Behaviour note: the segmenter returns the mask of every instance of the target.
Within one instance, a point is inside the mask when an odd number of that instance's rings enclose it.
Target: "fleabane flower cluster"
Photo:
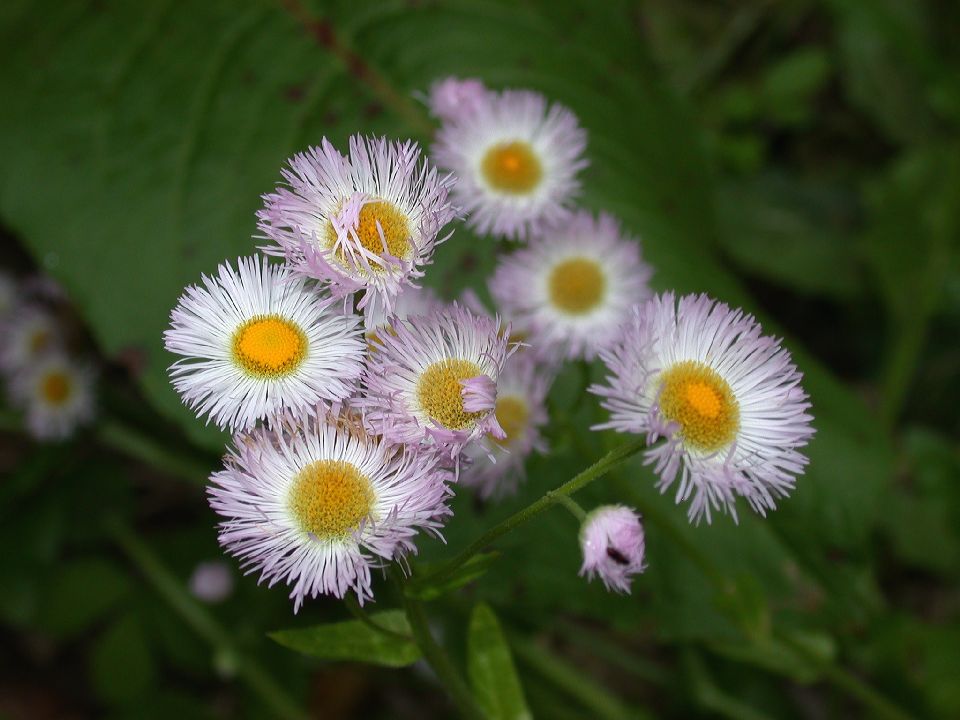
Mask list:
[[[7,274],[0,274],[0,367],[11,405],[22,413],[26,428],[30,435],[40,441],[62,441],[69,438],[81,427],[90,423],[95,413],[94,391],[96,374],[93,366],[77,348],[79,344],[64,293],[49,277],[32,277],[19,281]]]
[[[373,598],[373,572],[417,552],[417,534],[439,535],[451,514],[449,501],[457,484],[474,490],[482,504],[513,494],[522,483],[529,456],[548,450],[550,385],[565,363],[604,362],[609,376],[591,387],[611,416],[596,428],[638,433],[646,439],[645,459],[658,475],[661,490],[676,486],[677,502],[689,501],[693,521],[719,510],[734,514],[738,497],[762,514],[788,493],[807,461],[800,451],[813,432],[799,372],[777,340],[764,335],[753,318],[704,296],[653,295],[640,241],[609,213],[577,208],[588,136],[571,110],[527,89],[489,89],[479,79],[439,78],[422,98],[440,125],[427,160],[414,142],[353,136],[344,154],[327,140],[290,158],[256,216],[261,255],[239,259],[186,289],[172,313],[165,347],[178,358],[169,369],[173,386],[200,418],[236,433],[222,468],[211,476],[210,504],[221,517],[219,542],[268,585],[286,584],[296,612],[308,597],[355,595],[361,603]],[[581,522],[582,574],[617,592],[629,592],[632,578],[646,567],[643,527],[638,513],[621,505],[605,505],[588,515],[564,494],[563,502]],[[458,241],[447,227],[458,218],[497,258],[487,288],[495,310],[490,312],[475,287],[450,304],[422,283],[437,251]],[[449,267],[435,287],[456,279]],[[561,445],[576,431],[564,426]]]

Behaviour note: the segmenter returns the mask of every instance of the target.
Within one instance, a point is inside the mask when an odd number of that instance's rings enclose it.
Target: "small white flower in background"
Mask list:
[[[580,575],[586,575],[589,581],[598,575],[607,589],[629,594],[632,576],[644,571],[645,538],[640,516],[630,508],[618,505],[607,505],[596,508],[583,521],[580,531],[580,540],[583,557]]]
[[[467,226],[480,234],[524,241],[550,226],[556,226],[570,216],[573,199],[581,187],[576,174],[588,164],[584,157],[586,134],[571,111],[560,104],[549,105],[542,94],[520,90],[506,90],[500,93],[491,93],[473,105],[472,111],[447,120],[438,132],[432,153],[437,165],[456,174],[458,181],[453,190],[454,202],[467,213]]]
[[[544,373],[531,354],[517,353],[508,359],[498,380],[495,416],[505,435],[501,440],[488,436],[468,445],[464,451],[469,461],[460,476],[462,484],[476,488],[480,498],[500,497],[515,492],[519,483],[525,476],[524,465],[531,452],[545,453],[548,447],[539,430],[548,423],[546,399],[550,384],[550,373]]]
[[[224,561],[208,561],[199,563],[192,573],[188,584],[190,592],[197,598],[208,603],[219,603],[226,599],[232,594],[234,587],[234,578],[231,569]]]
[[[480,80],[473,78],[446,77],[433,83],[430,88],[429,95],[427,99],[430,113],[434,116],[444,121],[451,121],[466,117],[478,112],[482,103],[488,102],[492,93]]]
[[[283,257],[294,272],[323,281],[335,297],[345,297],[361,291],[358,309],[381,305],[384,312],[390,313],[396,296],[424,274],[423,267],[431,263],[435,246],[447,238],[438,236],[443,227],[458,215],[447,196],[455,181],[451,175],[442,176],[423,159],[416,142],[390,142],[383,138],[364,138],[355,134],[349,140],[349,156],[343,156],[324,138],[319,146],[292,157],[282,175],[288,186],[264,196],[264,208],[258,212],[259,228],[272,244],[261,249],[268,254]]]
[[[650,296],[649,281],[653,270],[641,259],[639,241],[622,233],[618,221],[603,212],[596,217],[586,211],[578,211],[568,222],[531,241],[529,245],[501,258],[489,282],[490,290],[499,311],[527,329],[526,340],[540,360],[555,364],[572,359],[591,359],[618,339],[621,326],[628,320],[632,306]]]
[[[426,443],[452,458],[469,442],[489,433],[498,438],[505,437],[495,415],[498,379],[511,349],[497,319],[474,315],[456,303],[426,315],[410,316],[391,325],[392,332],[382,334],[374,341],[366,379],[367,395],[355,403],[364,408],[370,430],[402,444]]]
[[[449,510],[451,472],[443,467],[440,455],[395,446],[369,436],[351,419],[320,414],[294,421],[292,433],[260,427],[248,435],[238,435],[222,470],[211,476],[210,505],[222,517],[219,538],[226,551],[239,558],[247,573],[257,571],[270,586],[281,581],[290,586],[295,613],[306,598],[324,594],[341,598],[352,590],[361,603],[371,598],[371,571],[417,550],[413,540],[419,529],[437,535]]]
[[[55,317],[44,308],[33,305],[21,305],[16,307],[3,324],[0,334],[4,340],[0,345],[0,367],[7,372],[15,373],[30,368],[46,355],[61,350],[63,345],[62,331]]]
[[[736,518],[735,497],[742,496],[759,515],[775,508],[776,500],[789,495],[808,460],[800,451],[813,434],[808,398],[800,385],[802,376],[777,338],[765,335],[753,317],[703,295],[688,295],[676,300],[673,293],[664,293],[635,308],[616,345],[600,353],[610,373],[604,385],[594,385],[589,390],[603,398],[602,405],[611,413],[609,421],[596,427],[647,435],[650,444],[663,437],[666,441],[646,451],[645,458],[660,477],[658,487],[664,492],[678,479],[676,502],[691,500],[688,517],[696,521],[705,516],[709,523],[712,510],[724,510]]]
[[[360,317],[343,311],[342,304],[322,295],[284,267],[272,266],[264,258],[241,258],[235,271],[228,263],[220,266],[217,276],[203,278],[203,286],[188,286],[171,315],[171,327],[164,334],[166,350],[184,357],[169,368],[172,382],[186,404],[201,416],[208,415],[218,426],[240,431],[286,408],[304,410],[322,402],[338,402],[352,393],[362,372],[365,348]]]
[[[15,404],[24,410],[27,429],[31,435],[40,440],[62,440],[72,435],[77,428],[90,422],[94,415],[94,388],[95,374],[91,367],[83,363],[74,361],[58,353],[53,353],[40,358],[31,366],[16,373],[10,381],[11,396]]]

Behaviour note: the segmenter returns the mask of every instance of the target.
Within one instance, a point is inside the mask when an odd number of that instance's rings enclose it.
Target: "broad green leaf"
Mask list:
[[[460,566],[449,576],[436,582],[417,582],[416,578],[406,586],[405,592],[409,595],[424,600],[431,600],[458,589],[483,576],[491,565],[500,555],[496,552],[476,554]],[[444,564],[422,564],[417,567],[417,574],[425,577]]]
[[[140,624],[135,615],[129,613],[109,627],[94,644],[90,658],[90,671],[92,684],[98,696],[102,701],[112,704],[125,704],[136,700],[148,690],[155,678],[155,667]]]
[[[359,620],[354,620],[315,626],[309,628],[284,630],[270,633],[270,637],[283,646],[323,660],[367,662],[390,667],[401,667],[411,664],[420,658],[421,653],[412,638],[409,624],[404,613],[398,610],[371,613],[371,619],[387,631],[376,629]]]
[[[493,610],[487,604],[479,604],[473,610],[470,621],[467,648],[467,666],[471,687],[481,708],[491,720],[524,720],[532,718],[508,646]]]

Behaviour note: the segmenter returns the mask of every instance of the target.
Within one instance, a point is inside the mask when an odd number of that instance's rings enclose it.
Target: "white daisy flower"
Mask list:
[[[211,507],[225,519],[220,525],[220,541],[229,553],[241,559],[248,572],[259,571],[270,587],[279,582],[289,584],[296,613],[305,598],[325,594],[340,597],[353,590],[361,603],[371,598],[371,570],[416,551],[413,539],[419,529],[437,535],[448,510],[450,471],[443,468],[439,456],[390,445],[383,438],[373,439],[351,422],[322,414],[296,422],[296,433],[260,428],[248,436],[240,435],[227,457],[224,470],[213,474],[209,492]]]
[[[645,457],[660,477],[658,487],[665,492],[678,477],[677,502],[692,500],[688,514],[691,520],[710,519],[712,510],[729,511],[736,519],[735,498],[741,495],[759,515],[775,508],[775,500],[788,495],[808,461],[799,451],[814,433],[806,394],[800,386],[802,376],[777,338],[765,336],[754,318],[703,295],[686,295],[677,300],[668,292],[636,307],[617,344],[600,354],[610,371],[605,385],[594,385],[589,390],[604,398],[602,405],[611,412],[610,421],[596,427],[647,435],[651,444],[662,437],[667,441],[647,451]]]
[[[513,253],[502,257],[488,285],[498,310],[528,329],[527,341],[542,360],[554,362],[570,359],[593,359],[601,349],[607,347],[618,338],[620,326],[627,320],[632,306],[650,295],[648,282],[652,272],[650,266],[641,260],[639,241],[622,233],[616,220],[603,212],[595,219],[589,212],[580,211],[568,222]]]
[[[491,92],[479,79],[471,78],[462,79],[457,77],[449,76],[434,82],[431,86],[427,102],[431,114],[442,120],[455,120],[467,115],[477,112],[481,103],[488,101]]]
[[[518,90],[507,90],[472,100],[471,112],[448,119],[438,132],[433,154],[438,165],[456,174],[460,180],[454,189],[454,201],[467,212],[467,225],[479,233],[523,241],[548,226],[557,225],[569,216],[571,202],[580,189],[576,174],[588,164],[583,155],[586,144],[586,134],[571,111],[559,104],[548,105],[546,99],[538,93]]]
[[[366,380],[367,395],[355,402],[366,410],[366,418],[373,432],[386,435],[392,441],[405,444],[427,443],[452,458],[469,442],[488,433],[501,439],[505,436],[496,419],[497,379],[510,352],[506,335],[500,331],[499,320],[475,315],[455,303],[425,316],[412,316],[392,324],[393,332],[381,334],[374,343],[375,351],[371,353]]]
[[[431,262],[435,245],[447,238],[438,236],[442,228],[458,214],[447,197],[455,181],[451,175],[441,176],[423,160],[417,143],[353,136],[349,142],[349,156],[343,156],[324,138],[319,146],[293,157],[282,174],[287,185],[264,197],[264,208],[258,212],[260,231],[275,244],[261,248],[268,254],[281,256],[298,273],[328,283],[333,296],[342,297],[360,290],[363,294],[357,308],[380,304],[390,313],[395,295],[424,274],[423,267]]]
[[[31,367],[46,355],[60,350],[63,343],[61,328],[55,317],[45,309],[32,305],[22,305],[11,314],[3,324],[1,333],[3,341],[0,345],[0,367],[9,372],[17,372]]]
[[[266,259],[240,258],[236,271],[227,263],[220,265],[217,277],[203,276],[203,286],[188,286],[171,315],[171,328],[164,333],[166,350],[184,357],[170,367],[171,380],[186,404],[202,416],[206,415],[220,427],[241,430],[286,408],[305,410],[323,402],[341,401],[351,395],[362,372],[365,349],[360,320],[292,275],[287,268],[269,265]]]
[[[59,353],[52,353],[38,359],[30,366],[16,373],[9,384],[14,404],[24,409],[27,428],[31,435],[41,440],[60,440],[68,438],[78,427],[89,423],[94,415],[94,371],[87,365],[73,361]]]
[[[546,399],[550,384],[551,373],[545,373],[530,353],[517,353],[508,359],[498,379],[495,417],[505,436],[501,439],[486,437],[467,446],[463,451],[470,461],[460,476],[463,484],[476,488],[480,498],[501,497],[515,492],[520,481],[524,479],[526,458],[535,450],[541,454],[547,451],[546,443],[540,431],[548,422]]]

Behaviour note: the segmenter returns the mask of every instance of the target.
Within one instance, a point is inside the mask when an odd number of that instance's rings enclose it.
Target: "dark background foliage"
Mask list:
[[[0,717],[270,717],[288,701],[318,717],[446,717],[453,712],[427,672],[310,659],[278,646],[265,633],[348,618],[342,602],[317,600],[293,619],[285,593],[242,578],[231,600],[210,609],[177,599],[195,563],[220,556],[202,487],[227,438],[192,418],[168,384],[161,334],[180,290],[223,260],[253,252],[254,213],[287,156],[326,135],[341,146],[354,131],[428,140],[433,129],[414,96],[442,74],[477,76],[494,87],[532,87],[572,107],[590,133],[584,205],[613,212],[640,238],[658,290],[703,291],[751,310],[790,347],[805,374],[816,417],[810,467],[793,496],[772,516],[691,526],[638,461],[590,488],[583,502],[616,500],[640,507],[647,520],[649,570],[623,598],[577,579],[578,551],[573,518],[556,509],[507,537],[481,579],[427,605],[458,662],[467,654],[466,629],[474,602],[485,601],[496,611],[535,717],[871,718],[889,700],[917,717],[960,717],[960,463],[956,404],[960,394],[960,267],[956,250],[960,218],[959,5],[948,0],[743,0],[352,2],[9,0],[0,7],[0,214],[6,270],[48,273],[64,286],[102,364],[99,421],[70,444],[26,443],[9,413],[0,440]],[[445,545],[424,540],[418,564],[443,558],[600,455],[618,440],[586,430],[600,415],[578,368],[569,368],[552,391],[551,456],[533,460],[521,495],[489,507],[458,496]],[[494,245],[460,229],[440,250],[426,280],[450,298],[467,286],[480,287],[494,262]],[[378,583],[378,611],[400,606],[385,583]],[[489,630],[491,617],[479,612],[470,625]]]

